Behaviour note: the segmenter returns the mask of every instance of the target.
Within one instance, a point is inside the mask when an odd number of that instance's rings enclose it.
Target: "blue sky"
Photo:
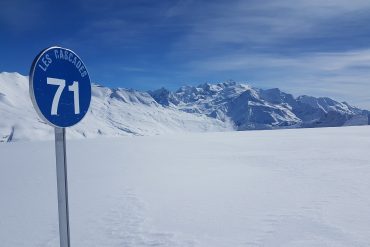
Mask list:
[[[248,83],[256,87],[267,88],[278,87],[295,95],[306,94],[317,96],[328,96],[370,109],[370,0],[313,0],[309,1],[297,0],[194,1],[190,0],[172,1],[148,1],[140,0],[128,1],[108,0],[40,1],[2,0],[0,4],[0,50],[1,54],[0,71],[16,71],[26,75],[35,55],[44,48],[54,45],[58,45],[72,49],[81,56],[88,68],[93,81],[107,86],[132,88],[142,90],[156,89],[163,86],[173,89],[186,84],[196,85],[205,82],[217,82],[231,79]]]

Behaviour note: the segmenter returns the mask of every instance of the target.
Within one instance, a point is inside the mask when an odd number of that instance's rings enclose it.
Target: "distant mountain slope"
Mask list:
[[[92,102],[90,110],[86,117],[82,122],[68,130],[68,137],[72,138],[106,136],[139,135],[154,135],[178,132],[196,132],[242,130],[285,128],[315,127],[356,125],[369,125],[369,112],[349,105],[345,102],[341,103],[328,98],[318,98],[307,96],[294,97],[277,89],[264,90],[250,87],[249,85],[232,82],[225,82],[216,84],[204,84],[197,86],[185,86],[173,92],[163,88],[148,93],[124,89],[112,89],[96,85],[92,88]],[[28,77],[15,73],[5,73],[0,73],[0,142],[5,142],[21,140],[41,140],[53,138],[53,129],[38,118],[36,113],[31,103],[28,91]]]
[[[149,92],[158,103],[168,108],[173,108],[188,112],[205,114],[207,116],[224,121],[230,121],[235,125],[237,130],[265,129],[282,128],[317,127],[322,127],[352,125],[365,125],[369,124],[369,112],[352,106],[344,102],[338,102],[329,98],[317,98],[303,95],[295,98],[290,94],[285,93],[276,88],[265,90],[253,88],[245,84],[238,84],[231,81],[217,84],[202,84],[198,86],[188,86],[182,87],[175,92],[171,92],[164,88]]]
[[[185,132],[225,131],[234,129],[231,124],[199,114],[191,114],[175,109],[166,108],[157,103],[148,93],[131,90],[121,89],[112,89],[95,85],[92,90],[92,102],[90,110],[85,119],[75,126],[69,129],[67,133],[68,137],[76,138],[83,137],[111,136],[134,135],[155,135],[167,133]],[[49,126],[39,119],[33,107],[29,96],[28,87],[28,77],[15,73],[0,73],[0,142],[4,142],[22,140],[41,140],[53,138],[53,128]]]

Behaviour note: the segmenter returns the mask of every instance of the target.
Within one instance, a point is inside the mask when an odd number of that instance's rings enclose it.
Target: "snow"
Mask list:
[[[326,127],[360,125],[369,125],[370,112],[352,106],[344,102],[338,102],[329,98],[317,98],[309,96],[300,96],[295,98],[290,94],[285,93],[276,88],[264,90],[252,87],[246,84],[228,81],[223,83],[211,84],[207,83],[196,86],[184,86],[175,92],[162,88],[151,92],[144,92],[128,89],[119,88],[113,89],[95,84],[92,88],[92,103],[89,111],[81,123],[69,131],[69,138],[117,137],[131,135],[148,136],[177,133],[267,129],[313,127]],[[0,142],[32,140],[51,140],[53,136],[52,130],[43,121],[39,119],[31,103],[28,90],[28,77],[15,73],[2,72],[0,76]]]
[[[164,89],[165,88],[149,92],[156,102],[164,106],[191,113],[198,113],[224,121],[228,121],[234,124],[237,130],[265,129],[286,128],[317,127],[331,127],[357,125],[369,125],[369,112],[349,105],[345,102],[341,103],[326,97],[322,97],[318,98],[304,95],[296,98],[293,95],[285,93],[276,88],[264,90],[252,87],[246,84],[230,81],[225,83],[211,84],[207,83],[196,86],[185,86],[174,92]]]
[[[72,246],[107,247],[138,246],[144,247],[151,246],[252,247],[261,246],[265,247],[368,246],[370,242],[370,199],[368,191],[370,184],[370,157],[367,150],[370,145],[370,126],[354,127],[240,132],[194,133],[154,136],[67,140]],[[8,247],[58,247],[57,203],[54,152],[54,143],[49,141],[0,144],[0,245]]]
[[[199,114],[191,114],[175,109],[168,109],[158,104],[148,93],[124,89],[112,89],[95,85],[92,87],[92,101],[90,109],[86,116],[81,123],[69,131],[69,137],[74,138],[108,136],[112,137],[132,135],[154,135],[184,132],[229,131],[234,129],[232,124],[215,119]],[[29,96],[28,85],[28,77],[15,73],[10,73],[2,72],[0,76],[0,142],[31,140],[51,140],[53,137],[53,131],[49,126],[39,119],[33,107]]]

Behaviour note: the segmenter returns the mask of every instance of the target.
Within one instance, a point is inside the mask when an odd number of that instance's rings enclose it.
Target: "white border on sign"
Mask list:
[[[76,53],[71,50],[70,49],[57,46],[52,46],[41,51],[35,58],[32,63],[29,75],[29,92],[32,103],[39,117],[48,124],[54,127],[62,128],[66,128],[66,127],[58,126],[50,122],[42,113],[36,101],[34,93],[33,80],[36,64],[38,63],[40,58],[47,52],[52,49],[63,49],[68,51],[74,54],[81,62],[84,66],[86,70],[90,80],[90,87],[92,92],[90,73],[89,75],[89,73],[83,61]],[[72,125],[67,127],[71,127],[77,124],[83,120],[86,116],[88,112],[86,112],[84,116],[80,119],[80,121]],[[89,103],[89,105],[87,111],[89,110],[91,103],[92,94],[91,92],[91,97]]]

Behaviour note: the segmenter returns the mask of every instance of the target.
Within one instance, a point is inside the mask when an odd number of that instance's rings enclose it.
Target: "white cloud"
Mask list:
[[[303,53],[292,56],[294,57],[268,54],[254,54],[245,53],[247,54],[228,55],[217,57],[210,57],[204,60],[196,61],[191,63],[192,67],[204,70],[223,71],[231,71],[252,68],[292,68],[308,70],[318,70],[322,72],[333,72],[359,68],[363,68],[365,66],[370,66],[370,49],[363,50],[358,50],[342,52],[321,52]]]
[[[266,87],[279,87],[295,94],[307,94],[321,96],[328,96],[347,101],[370,109],[370,98],[366,92],[370,92],[370,47],[363,46],[355,49],[357,42],[364,44],[362,39],[369,35],[365,28],[370,12],[370,0],[356,0],[352,1],[342,0],[291,0],[279,1],[271,0],[257,1],[231,1],[226,2],[212,1],[201,4],[183,7],[183,16],[188,15],[187,22],[191,24],[191,29],[174,44],[171,56],[185,61],[187,67],[190,72],[204,78],[217,75],[251,80],[252,85]],[[180,12],[177,8],[177,17]]]
[[[288,0],[282,1],[266,0],[264,1],[229,1],[225,2],[211,1],[200,4],[191,4],[183,6],[183,16],[187,16],[186,22],[192,26],[191,30],[185,35],[175,44],[174,49],[186,49],[190,50],[199,49],[214,49],[212,48],[233,44],[245,45],[252,49],[257,47],[285,41],[291,38],[319,38],[331,36],[330,27],[340,25],[341,20],[350,16],[354,18],[358,17],[362,13],[370,13],[370,1],[360,0],[349,1],[341,0],[313,0],[309,1],[303,0]],[[176,8],[177,16],[179,16],[180,10]]]
[[[253,71],[255,80],[251,84],[258,83],[254,86],[277,87],[288,90],[295,94],[309,94],[319,96],[325,96],[336,97],[340,100],[345,100],[363,107],[370,109],[370,49],[343,52],[329,52],[309,53],[297,55],[291,57],[287,56],[262,55],[258,54],[231,55],[216,57],[211,57],[205,60],[195,61],[189,64],[189,69],[196,73],[213,74],[221,74],[226,73],[242,75],[247,80]]]

